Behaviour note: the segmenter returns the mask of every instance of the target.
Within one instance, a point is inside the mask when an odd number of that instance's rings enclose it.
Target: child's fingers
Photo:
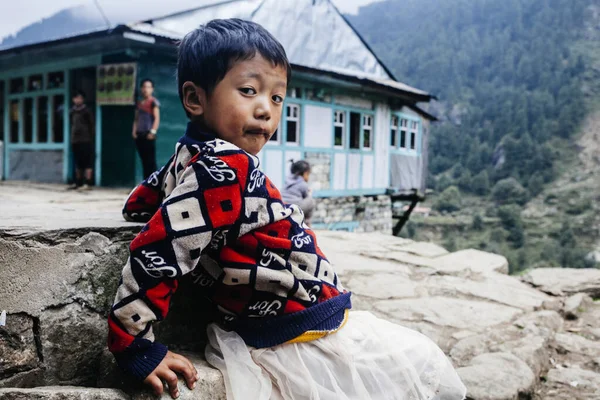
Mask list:
[[[194,376],[195,376],[195,380],[197,380],[199,379],[199,375],[197,370],[189,359],[181,355],[177,354],[175,354],[175,356],[186,363],[191,371],[192,371]]]
[[[144,383],[150,386],[155,394],[158,396],[162,395],[163,391],[163,384],[161,380],[157,375],[153,374],[151,374],[145,379]]]
[[[192,390],[195,386],[196,376],[196,372],[191,363],[186,359],[180,356],[176,356],[169,360],[169,368],[174,371],[181,373],[184,377],[186,381],[187,386]]]
[[[159,372],[159,376],[167,383],[171,397],[175,399],[179,397],[178,382],[177,374],[170,369]]]

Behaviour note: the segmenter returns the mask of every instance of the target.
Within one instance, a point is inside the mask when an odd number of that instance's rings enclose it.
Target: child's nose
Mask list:
[[[271,109],[269,104],[268,101],[260,100],[255,109],[254,116],[257,119],[268,121],[271,117]]]

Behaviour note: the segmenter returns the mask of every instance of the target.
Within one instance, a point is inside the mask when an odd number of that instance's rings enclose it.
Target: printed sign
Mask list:
[[[137,67],[137,63],[120,63],[118,64],[107,64],[98,66],[97,71],[97,87],[96,100],[98,105],[133,105],[135,101],[134,97],[135,93]]]

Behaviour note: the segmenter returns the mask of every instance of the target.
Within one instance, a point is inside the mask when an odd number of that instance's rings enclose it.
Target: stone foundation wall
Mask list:
[[[312,190],[329,190],[330,188],[331,154],[318,152],[305,152],[305,159],[311,166],[311,176],[310,174],[309,184]]]
[[[311,221],[316,227],[331,230],[348,230],[356,232],[375,232],[392,233],[392,219],[391,200],[390,196],[384,195],[378,195],[376,196],[352,196],[342,197],[320,198],[316,199],[317,204]]]

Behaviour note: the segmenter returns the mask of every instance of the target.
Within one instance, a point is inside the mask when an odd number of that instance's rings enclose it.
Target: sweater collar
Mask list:
[[[204,142],[216,139],[216,134],[203,130],[196,124],[192,122],[188,122],[186,131],[185,135],[188,137],[197,141]]]

